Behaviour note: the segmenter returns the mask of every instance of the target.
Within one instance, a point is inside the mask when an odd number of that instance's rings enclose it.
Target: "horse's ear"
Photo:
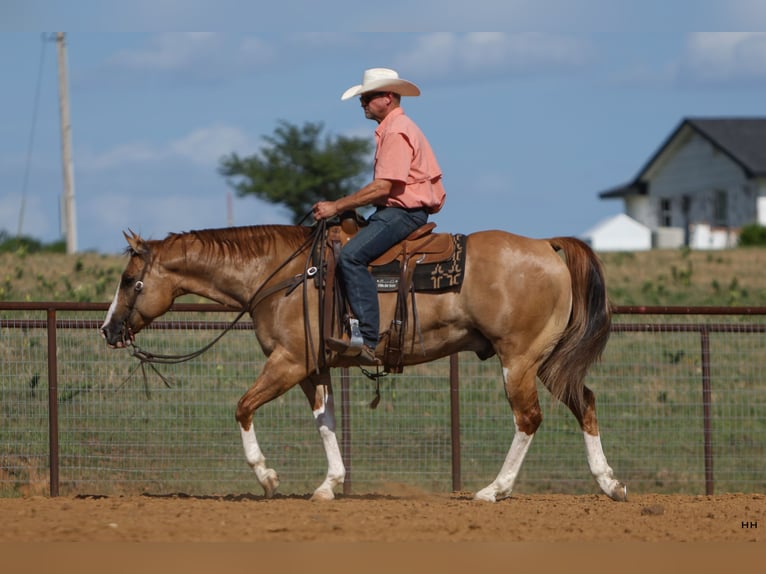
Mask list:
[[[139,254],[146,252],[144,241],[141,237],[131,230],[129,228],[129,234],[123,231],[123,234],[132,252]]]

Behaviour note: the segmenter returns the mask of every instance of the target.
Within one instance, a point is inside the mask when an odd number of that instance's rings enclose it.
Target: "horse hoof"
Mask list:
[[[493,503],[496,502],[496,496],[494,491],[489,488],[485,488],[478,492],[474,496],[474,500],[481,501],[489,502]]]
[[[318,488],[312,495],[310,500],[317,502],[322,502],[334,500],[335,497],[333,491],[330,489]]]
[[[259,475],[259,481],[263,487],[266,498],[273,498],[280,483],[277,473],[274,469],[266,469],[260,477]]]
[[[614,500],[620,502],[627,502],[627,486],[621,483],[618,483],[617,487],[613,489],[613,490],[609,496]]]

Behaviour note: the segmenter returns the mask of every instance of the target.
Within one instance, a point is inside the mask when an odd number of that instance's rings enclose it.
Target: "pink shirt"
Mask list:
[[[377,144],[374,166],[374,178],[393,181],[391,192],[379,205],[408,208],[424,207],[429,213],[437,213],[443,206],[446,196],[442,181],[442,173],[429,143],[420,129],[404,112],[402,108],[395,108],[384,118],[375,131]]]

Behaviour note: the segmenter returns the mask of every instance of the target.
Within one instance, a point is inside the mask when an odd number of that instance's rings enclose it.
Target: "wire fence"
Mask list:
[[[108,350],[95,329],[105,313],[92,305],[56,311],[54,345],[50,339],[50,311],[21,311],[0,306],[0,497],[51,493],[51,432],[57,433],[58,449],[54,479],[62,495],[84,495],[185,493],[192,495],[262,494],[253,474],[245,462],[234,413],[237,401],[257,375],[265,360],[248,325],[234,330],[204,355],[188,363],[158,367],[162,377],[147,367],[145,374],[126,350]],[[766,387],[762,374],[766,365],[766,327],[762,315],[706,315],[699,310],[691,315],[617,314],[604,359],[591,370],[587,382],[596,394],[602,439],[609,462],[631,493],[766,492]],[[382,380],[380,407],[369,409],[375,385],[353,368],[349,373],[344,415],[337,431],[350,437],[346,455],[352,493],[399,491],[402,484],[428,491],[447,492],[455,488],[453,393],[449,357]],[[475,492],[495,478],[513,437],[513,418],[502,388],[499,364],[495,358],[482,362],[472,354],[460,353],[456,375],[459,381],[458,488]],[[309,494],[323,479],[327,463],[306,399],[298,388],[259,409],[255,417],[256,431],[269,465],[279,471],[282,494]],[[598,489],[589,474],[581,432],[571,413],[539,388],[544,418],[515,487],[516,492],[598,493]],[[232,314],[173,312],[141,335],[141,346],[159,354],[195,351],[217,333],[212,329],[232,318]],[[55,380],[57,420],[51,425],[48,387]],[[337,404],[341,398],[339,371],[334,371]],[[55,356],[55,379],[48,370],[52,352]]]

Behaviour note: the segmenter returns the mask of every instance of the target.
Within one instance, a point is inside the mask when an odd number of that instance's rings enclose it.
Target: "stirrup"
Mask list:
[[[349,339],[328,337],[325,342],[329,348],[339,354],[352,357],[359,355],[362,350],[364,343],[359,327],[359,320],[354,318],[349,318],[349,331],[350,335]]]
[[[337,338],[329,337],[325,339],[327,347],[340,355],[347,357],[354,357],[360,354],[363,345],[352,345],[350,340],[343,338]]]

